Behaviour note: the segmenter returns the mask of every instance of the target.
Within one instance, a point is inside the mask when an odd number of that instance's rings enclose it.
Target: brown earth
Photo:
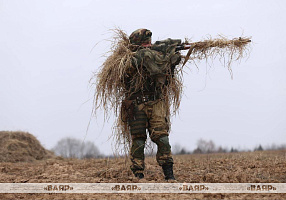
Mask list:
[[[129,162],[123,158],[79,160],[75,159],[63,159],[58,157],[46,160],[42,160],[31,162],[19,162],[15,163],[3,162],[0,163],[0,183],[101,183],[114,183],[127,182],[134,183],[138,182],[147,183],[158,183],[165,182],[161,168],[156,163],[155,157],[150,157],[146,158],[146,163],[145,178],[141,180],[134,178],[129,168]],[[197,183],[286,183],[286,151],[263,151],[259,152],[232,153],[196,155],[180,155],[174,156],[174,172],[178,182]],[[50,194],[0,194],[0,199],[286,199],[286,194]]]

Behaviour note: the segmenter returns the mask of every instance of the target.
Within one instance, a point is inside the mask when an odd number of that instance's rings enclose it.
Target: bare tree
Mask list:
[[[197,146],[198,148],[202,150],[203,153],[211,153],[216,151],[214,142],[211,140],[208,141],[201,139],[199,141],[198,139]]]
[[[180,155],[189,154],[190,152],[185,149],[185,148],[180,145],[181,144],[176,143],[173,148],[172,153],[172,154],[176,155]]]
[[[216,151],[218,153],[226,153],[227,151],[227,149],[222,147],[223,146],[219,146]]]
[[[286,148],[286,144],[282,144],[278,145],[276,144],[272,144],[272,145],[265,148],[267,150],[285,150]]]
[[[100,153],[97,147],[92,142],[88,141],[89,142],[85,142],[81,150],[82,156],[82,158],[95,158],[100,156]]]
[[[199,139],[197,143],[197,147],[194,151],[194,153],[212,153],[216,152],[216,147],[213,141],[211,140],[207,141],[202,139]]]
[[[182,150],[182,148],[180,144],[176,143],[173,148],[172,152],[174,155],[179,154]]]
[[[87,158],[95,158],[100,156],[100,153],[97,147],[91,142],[90,141],[86,142],[82,142],[81,140],[73,138],[67,137],[68,138],[64,138],[59,141],[58,142],[52,150],[53,152],[54,150],[55,154],[66,158],[80,158],[78,159]]]

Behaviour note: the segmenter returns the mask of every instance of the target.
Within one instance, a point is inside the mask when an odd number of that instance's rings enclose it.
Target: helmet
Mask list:
[[[150,30],[146,29],[138,29],[132,33],[129,37],[130,42],[131,44],[140,45],[145,43],[149,43],[151,40],[152,32]]]

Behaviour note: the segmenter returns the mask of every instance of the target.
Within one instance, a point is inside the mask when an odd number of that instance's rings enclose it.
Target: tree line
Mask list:
[[[89,141],[85,142],[74,138],[68,137],[60,140],[58,142],[52,150],[56,155],[61,156],[65,158],[76,158],[80,159],[97,158],[105,157],[106,155],[101,154],[99,150],[93,142]],[[250,150],[242,150],[237,148],[231,147],[231,149],[228,149],[221,146],[218,146],[211,140],[198,139],[197,143],[197,147],[192,151],[190,151],[178,144],[175,144],[172,148],[172,152],[174,155],[187,154],[197,154],[220,153],[224,153],[231,152],[229,153],[239,152],[252,151]],[[270,146],[264,147],[260,144],[252,150],[254,151],[273,150],[282,150],[286,149],[286,144],[280,145],[276,145],[274,144]],[[146,155],[155,155],[157,151],[156,145],[149,141],[147,146],[145,150]]]
[[[193,151],[189,151],[185,149],[185,148],[178,144],[174,145],[173,152],[173,154],[177,155],[184,154],[199,154],[218,153],[226,153],[231,152],[229,153],[242,152],[250,151],[252,150],[240,149],[232,147],[230,149],[220,146],[215,145],[215,143],[211,140],[198,139],[197,146]],[[270,146],[266,146],[264,147],[260,144],[254,148],[253,151],[275,150],[285,150],[286,148],[286,144],[279,145],[273,144]]]

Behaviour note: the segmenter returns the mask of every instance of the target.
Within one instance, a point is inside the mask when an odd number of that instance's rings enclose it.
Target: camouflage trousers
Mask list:
[[[131,169],[134,174],[143,172],[145,166],[144,163],[144,153],[145,143],[147,138],[146,129],[148,129],[149,135],[152,141],[157,144],[157,149],[156,160],[160,166],[170,163],[174,163],[171,154],[171,147],[169,143],[169,124],[167,116],[167,108],[165,102],[160,100],[155,102],[149,102],[146,104],[135,105],[134,111],[134,115],[133,119],[129,119],[129,123],[132,140],[132,145],[130,155],[132,164],[131,165]]]

